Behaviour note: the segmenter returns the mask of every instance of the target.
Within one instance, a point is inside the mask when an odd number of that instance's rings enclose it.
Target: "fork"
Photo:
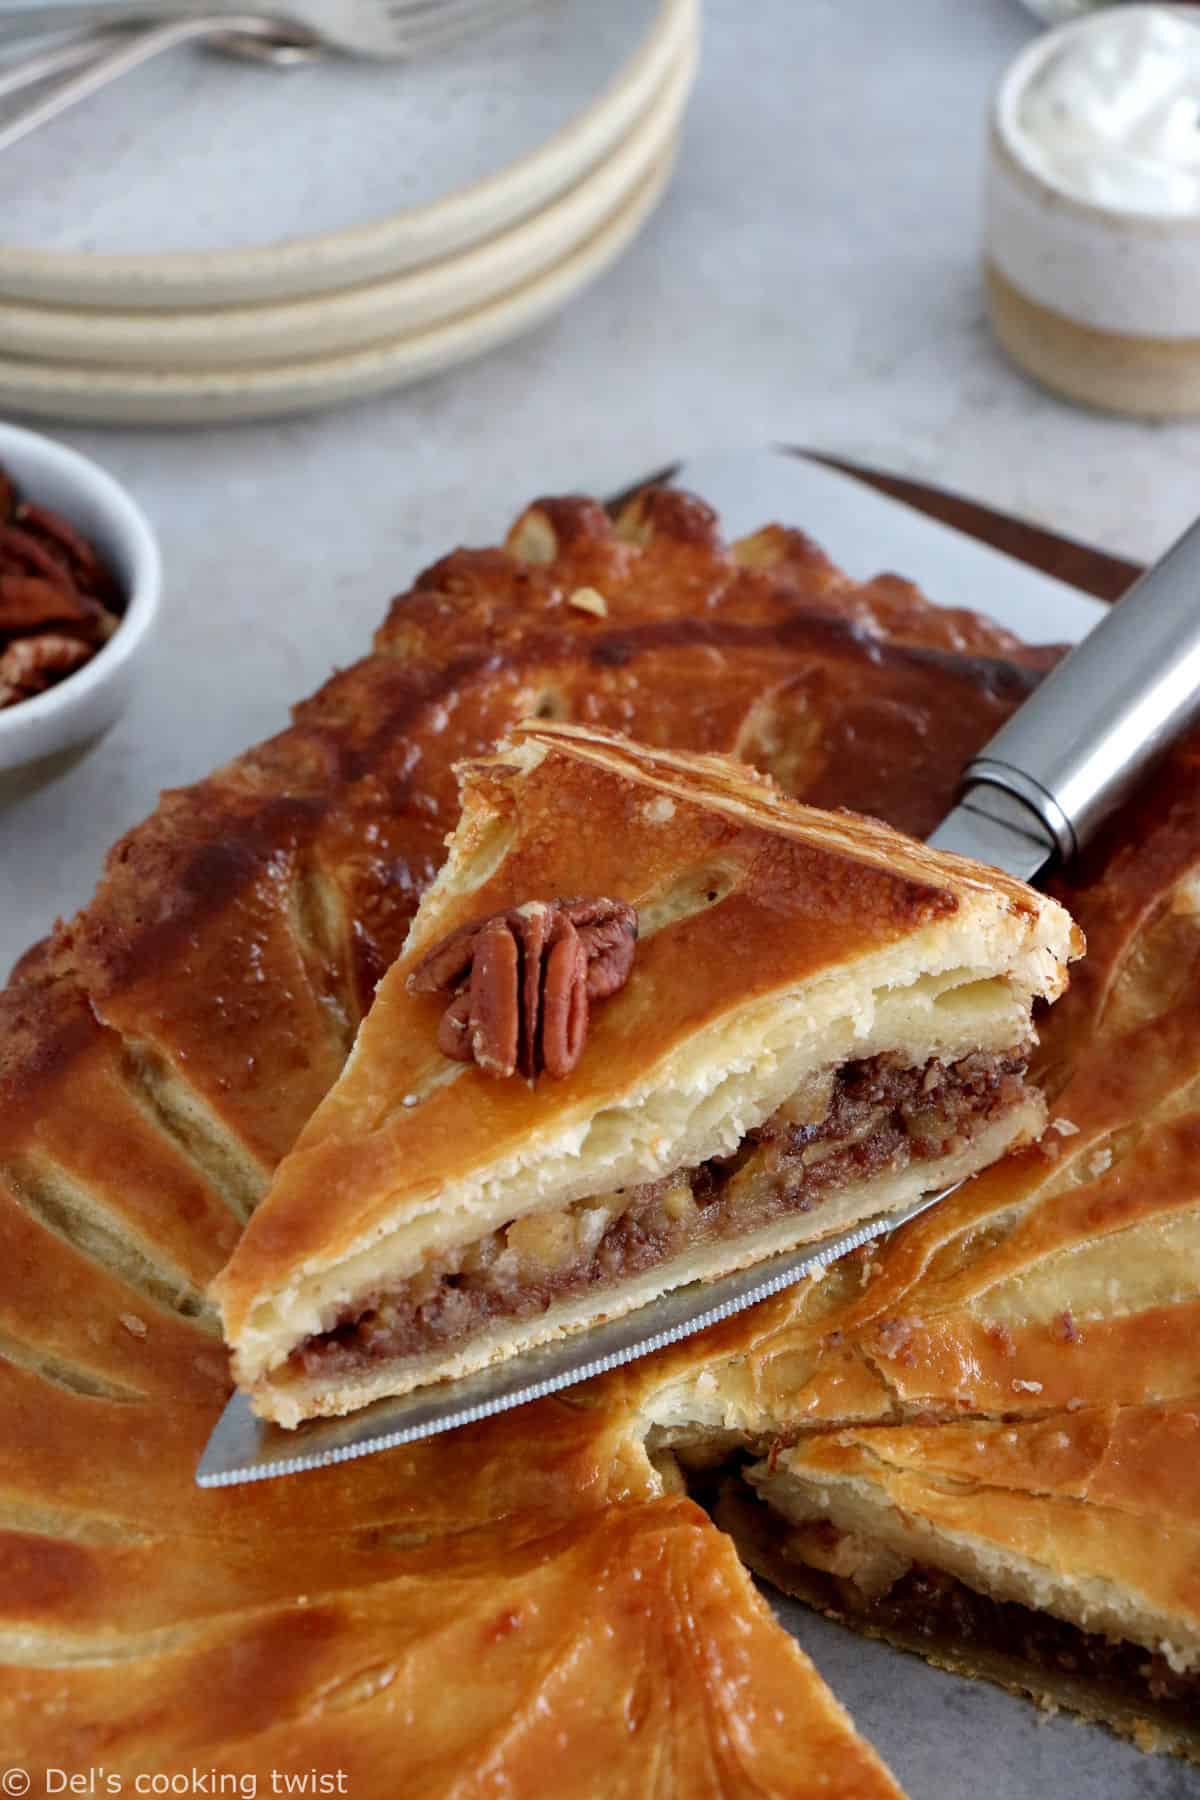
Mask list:
[[[0,45],[25,35],[83,27],[99,29],[117,25],[206,22],[202,37],[221,27],[222,20],[255,18],[254,36],[261,36],[264,22],[275,31],[296,31],[329,48],[360,57],[383,60],[410,60],[440,51],[521,11],[529,10],[536,0],[287,0],[260,13],[248,10],[244,0],[81,0],[47,0],[43,5],[0,6]]]
[[[134,5],[87,9],[92,35],[43,50],[15,63],[0,65],[0,97],[47,80],[51,75],[79,68],[54,88],[4,116],[0,129],[0,153],[116,79],[162,53],[187,42],[211,39],[234,53],[281,67],[307,61],[327,48],[370,59],[407,60],[445,48],[535,4],[537,0],[439,0],[433,13],[428,0],[303,0],[287,17],[243,12],[234,0],[203,0],[203,11],[186,12],[184,0],[172,0],[171,10],[180,16],[161,20],[162,0],[152,0],[160,20],[132,34],[116,27],[147,15]],[[0,8],[0,19],[36,16],[44,33],[47,14],[80,18],[85,8],[54,3],[21,15]],[[298,26],[294,16],[302,11],[314,23]],[[109,35],[94,35],[99,23],[109,26]],[[419,23],[419,29],[403,29],[404,20]]]
[[[103,50],[119,41],[118,34],[114,31],[110,33],[88,33],[53,45],[48,48],[22,58],[0,62],[0,98],[30,86],[39,84],[57,74],[64,74],[84,63],[92,60]]]
[[[85,65],[42,96],[5,115],[0,124],[0,153],[128,71],[178,45],[207,38],[231,38],[230,47],[245,56],[252,46],[262,52],[262,59],[284,66],[319,52],[322,41],[312,36],[283,35],[278,21],[264,16],[241,14],[204,14],[188,19],[179,19],[133,33],[113,31],[107,36],[89,37],[44,51],[0,70],[0,96],[44,82],[50,75]]]

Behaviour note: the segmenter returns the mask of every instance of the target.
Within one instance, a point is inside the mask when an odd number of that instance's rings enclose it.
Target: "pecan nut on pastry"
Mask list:
[[[637,911],[626,902],[605,898],[572,898],[530,903],[471,922],[435,945],[409,975],[407,985],[412,994],[445,992],[452,996],[438,1031],[438,1047],[455,1061],[474,1062],[487,1073],[507,1078],[518,1071],[531,1079],[544,1070],[556,1078],[569,1074],[578,1063],[585,1044],[591,1003],[612,996],[626,983],[632,964],[637,934]]]

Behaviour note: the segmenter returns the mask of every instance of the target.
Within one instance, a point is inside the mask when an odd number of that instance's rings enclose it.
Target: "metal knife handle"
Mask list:
[[[964,771],[963,792],[981,785],[1003,788],[1033,812],[1064,858],[1074,854],[1129,791],[1150,762],[1200,711],[1200,524],[1199,520],[1061,663]]]

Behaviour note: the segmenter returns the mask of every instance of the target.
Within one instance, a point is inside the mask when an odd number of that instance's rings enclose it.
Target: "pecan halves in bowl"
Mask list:
[[[121,602],[117,583],[96,550],[68,521],[45,508],[22,500],[5,471],[0,467],[0,708],[37,695],[83,666],[118,627]]]
[[[626,983],[632,964],[637,936],[637,912],[626,902],[603,898],[574,898],[532,903],[471,922],[434,946],[408,975],[410,993],[446,993],[451,997],[438,1029],[438,1047],[452,1059],[474,1063],[488,1073],[505,1078],[519,1071],[531,1080],[544,1070],[553,1077],[567,1076],[578,1064],[586,1041],[591,1003],[613,995]]]
[[[0,572],[0,633],[16,635],[56,628],[88,641],[102,641],[110,633],[105,627],[103,610],[68,586],[32,574]]]
[[[44,632],[32,637],[15,640],[0,652],[0,705],[34,695],[83,666],[93,653],[91,647],[78,639],[55,632]]]

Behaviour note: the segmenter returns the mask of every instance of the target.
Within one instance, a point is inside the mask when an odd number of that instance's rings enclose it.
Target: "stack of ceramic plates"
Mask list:
[[[286,73],[186,51],[156,61],[5,154],[0,244],[0,406],[49,417],[96,421],[178,423],[276,416],[399,386],[489,349],[540,322],[611,264],[648,218],[666,184],[697,57],[698,0],[550,0],[475,43],[422,64],[380,65],[326,61]]]

